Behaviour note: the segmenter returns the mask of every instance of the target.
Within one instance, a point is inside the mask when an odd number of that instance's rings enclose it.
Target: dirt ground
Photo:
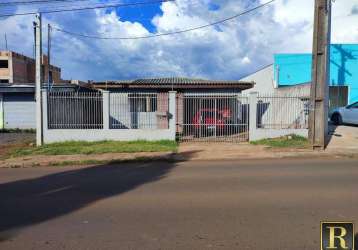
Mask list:
[[[5,156],[8,152],[14,148],[22,147],[23,146],[27,146],[30,144],[35,142],[36,133],[18,133],[14,132],[8,133],[0,132],[0,159]]]

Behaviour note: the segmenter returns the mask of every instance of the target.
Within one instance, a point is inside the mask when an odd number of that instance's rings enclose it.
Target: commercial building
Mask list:
[[[312,63],[312,55],[307,53],[305,54],[276,54],[274,57],[274,63],[256,72],[245,77],[240,80],[247,81],[255,81],[256,84],[254,88],[245,92],[255,91],[262,93],[285,93],[295,95],[309,95],[310,90]],[[330,88],[330,107],[333,108],[337,106],[341,106],[358,101],[358,44],[332,44],[330,48],[330,76],[329,80]]]
[[[0,51],[0,84],[8,84],[35,83],[35,61],[34,59],[20,54],[12,51]],[[48,60],[47,56],[43,56],[42,59],[43,63],[42,68],[43,75],[42,78],[44,82],[48,82],[48,78],[51,83],[57,83],[61,82],[61,68],[57,67],[53,65],[50,65],[50,70],[48,75],[48,66],[47,64]]]

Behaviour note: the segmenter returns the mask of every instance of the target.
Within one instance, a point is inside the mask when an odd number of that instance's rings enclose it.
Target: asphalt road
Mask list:
[[[319,229],[321,220],[352,220],[358,223],[358,160],[271,160],[238,162],[226,161],[166,163],[160,162],[91,167],[92,168],[54,168],[0,169],[0,249],[130,249],[289,249],[310,250],[319,249],[320,234]]]

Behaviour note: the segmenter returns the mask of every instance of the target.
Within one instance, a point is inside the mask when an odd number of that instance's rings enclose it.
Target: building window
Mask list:
[[[157,95],[155,94],[137,94],[133,93],[135,94],[129,94],[130,106],[130,112],[156,112],[157,110]]]
[[[8,60],[0,60],[0,68],[8,68]]]
[[[0,83],[9,83],[9,80],[7,79],[0,79]]]

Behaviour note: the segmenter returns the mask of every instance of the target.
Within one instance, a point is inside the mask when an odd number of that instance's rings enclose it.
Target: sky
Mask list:
[[[211,79],[239,79],[272,63],[274,53],[306,53],[312,51],[312,44],[314,0],[276,0],[273,4],[251,13],[228,22],[203,29],[177,35],[135,40],[97,40],[72,36],[58,31],[53,31],[52,54],[52,62],[62,68],[62,79],[93,80],[97,81],[161,77],[187,77]],[[43,15],[43,52],[47,53],[47,24],[76,33],[107,37],[122,37],[145,36],[153,34],[171,32],[207,24],[231,16],[268,1],[269,0],[176,0],[176,1],[143,6],[90,10],[47,14]],[[8,49],[33,57],[33,15],[0,18],[0,49],[5,49],[5,33],[7,37]],[[358,0],[336,0],[332,5],[332,43],[358,43]],[[55,8],[82,6],[101,2],[122,3],[140,2],[140,0],[91,0],[87,2],[82,1],[76,4],[72,2],[52,4]],[[6,13],[17,13],[36,10],[36,6],[23,5],[7,7],[0,6],[0,15]],[[41,4],[40,9],[50,8]]]

